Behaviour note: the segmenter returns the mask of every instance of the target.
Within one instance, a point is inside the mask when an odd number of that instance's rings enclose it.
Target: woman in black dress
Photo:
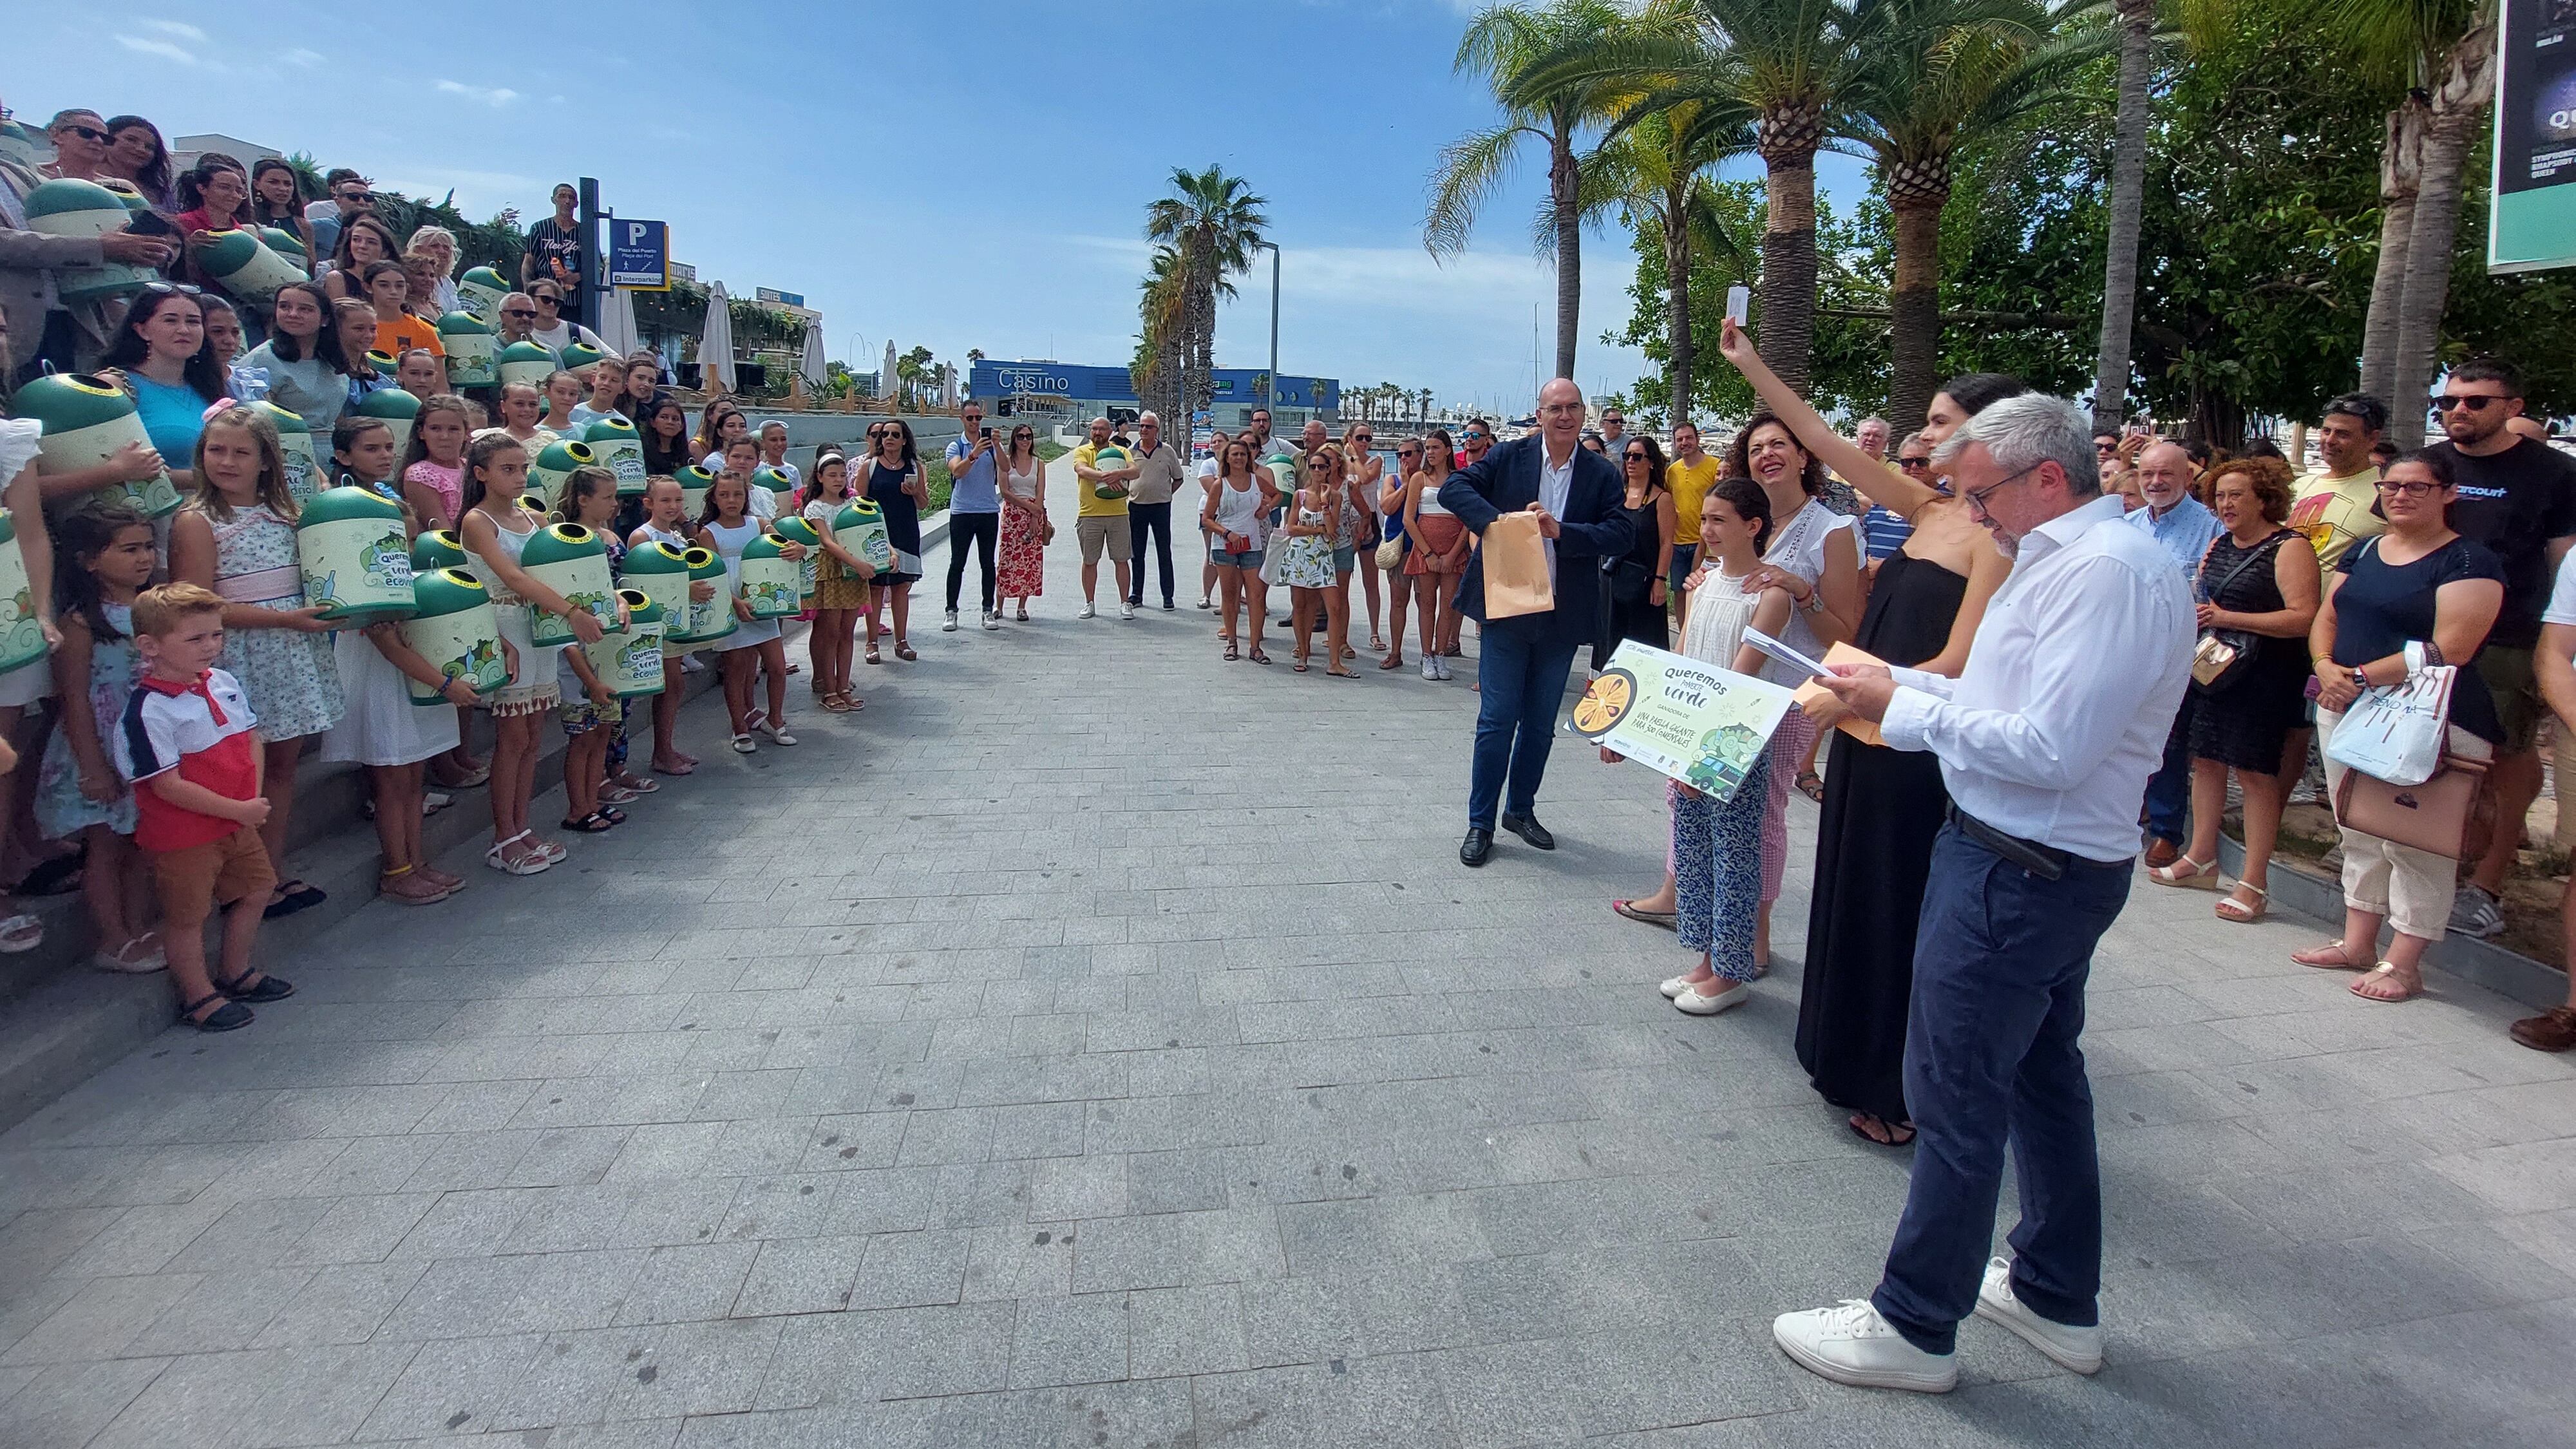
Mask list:
[[[1796,1042],[1798,1056],[1820,1096],[1849,1111],[1853,1131],[1879,1145],[1904,1145],[1914,1137],[1901,1088],[1915,937],[1935,836],[1944,822],[1948,800],[1937,760],[1928,753],[1895,751],[1836,729],[1828,754]],[[1931,402],[1923,430],[1900,443],[1895,467],[1868,457],[1777,379],[1729,323],[1719,348],[1805,446],[1868,497],[1915,525],[1903,548],[1881,562],[1854,645],[1886,663],[1955,676],[1963,666],[1984,608],[2011,569],[1966,505],[1939,487],[1927,462],[1937,447],[1979,410],[2027,389],[2001,374],[1970,374],[1951,379]],[[1808,708],[1821,724],[1834,722],[1840,708],[1828,695]]]
[[[2244,865],[2235,889],[2214,908],[2220,919],[2247,924],[2262,919],[2268,902],[2268,869],[2285,803],[2281,776],[2288,736],[2304,724],[2304,688],[2312,668],[2305,643],[2320,600],[2320,572],[2315,552],[2304,536],[2283,526],[2291,504],[2289,465],[2278,458],[2249,457],[2220,464],[2208,478],[2213,506],[2226,529],[2206,552],[2194,580],[2200,627],[2226,645],[2251,646],[2251,658],[2206,686],[2194,678],[2188,728],[2192,768],[2192,838],[2183,857],[2207,868],[2173,881],[2154,871],[2147,878],[2160,884],[2213,885],[2228,771],[2234,769],[2243,793]]]
[[[908,663],[918,658],[908,642],[909,592],[922,575],[919,509],[929,502],[912,430],[898,418],[877,426],[865,483],[865,495],[881,509],[894,558],[892,569],[877,573],[871,581],[865,659],[868,664],[881,664],[878,636],[886,630],[880,621],[890,599],[895,657]]]
[[[1670,559],[1677,524],[1674,498],[1664,484],[1665,459],[1656,441],[1638,434],[1623,440],[1620,462],[1627,487],[1623,504],[1633,525],[1631,547],[1624,556],[1602,560],[1601,620],[1592,654],[1592,670],[1600,671],[1621,641],[1632,639],[1663,650],[1671,647],[1666,585],[1661,561]]]

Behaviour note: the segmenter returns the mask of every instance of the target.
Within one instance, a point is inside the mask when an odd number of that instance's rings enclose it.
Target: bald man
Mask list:
[[[1601,559],[1625,555],[1633,538],[1619,465],[1579,444],[1586,413],[1581,392],[1569,378],[1549,382],[1538,395],[1538,431],[1494,448],[1443,483],[1438,500],[1480,539],[1503,512],[1525,512],[1537,517],[1553,583],[1553,607],[1533,614],[1487,618],[1480,542],[1462,577],[1455,603],[1462,615],[1480,621],[1479,700],[1466,834],[1459,853],[1463,865],[1480,868],[1489,859],[1497,823],[1539,850],[1553,850],[1553,837],[1534,817],[1535,794],[1543,775],[1575,652],[1598,632]]]

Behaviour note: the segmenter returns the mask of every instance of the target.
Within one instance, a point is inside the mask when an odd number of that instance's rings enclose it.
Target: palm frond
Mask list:
[[[1458,254],[1465,249],[1477,215],[1510,178],[1519,143],[1526,138],[1546,139],[1542,134],[1519,124],[1507,124],[1471,133],[1443,146],[1433,173],[1423,226],[1425,248],[1436,257]]]

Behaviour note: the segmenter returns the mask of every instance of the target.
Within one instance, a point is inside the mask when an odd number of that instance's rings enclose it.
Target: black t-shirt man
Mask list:
[[[551,197],[557,212],[529,227],[521,280],[522,288],[542,278],[558,282],[565,296],[558,315],[565,321],[586,322],[583,310],[586,274],[583,269],[583,244],[578,216],[574,215],[577,193],[571,186],[559,184]]]
[[[2553,586],[2548,549],[2552,541],[2576,534],[2576,460],[2534,439],[2522,438],[2511,448],[2483,456],[2464,453],[2448,441],[2434,444],[2425,451],[2443,456],[2453,471],[2458,491],[2447,518],[2458,533],[2493,550],[2504,565],[2505,596],[2502,610],[2486,641],[2489,648],[2530,649],[2538,642],[2541,615]]]

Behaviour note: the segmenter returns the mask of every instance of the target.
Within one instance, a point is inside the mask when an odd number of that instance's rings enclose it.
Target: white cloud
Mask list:
[[[169,41],[151,39],[119,34],[116,39],[120,45],[135,52],[158,56],[180,64],[194,66],[200,62],[197,56],[181,46]]]
[[[520,93],[507,88],[474,86],[448,79],[440,79],[435,82],[435,89],[441,93],[459,96],[496,108],[506,107],[520,98]]]
[[[310,68],[322,63],[328,58],[318,52],[300,47],[284,52],[279,58],[285,62],[298,67]]]
[[[206,43],[209,38],[206,32],[195,25],[176,21],[157,19],[147,19],[137,22],[145,28],[155,30],[201,44]]]

